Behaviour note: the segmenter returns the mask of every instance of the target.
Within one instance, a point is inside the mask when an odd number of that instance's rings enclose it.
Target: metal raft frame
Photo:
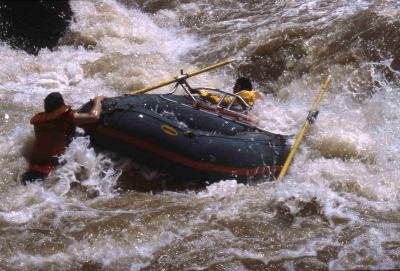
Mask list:
[[[171,94],[175,93],[179,86],[181,86],[185,93],[191,98],[193,102],[199,102],[199,97],[195,94],[199,94],[200,90],[209,90],[220,94],[220,101],[216,105],[217,108],[223,109],[231,112],[237,114],[241,114],[245,116],[252,108],[242,97],[236,94],[227,92],[216,88],[205,87],[197,88],[192,88],[187,81],[187,75],[183,74],[177,77],[177,81],[171,92],[167,94]],[[227,97],[233,97],[232,101],[227,105],[223,105],[223,103]],[[238,105],[241,107],[237,110],[231,110]]]
[[[222,94],[220,102],[216,105],[214,104],[210,106],[215,107],[216,111],[211,111],[206,108],[200,108],[202,111],[215,116],[221,117],[227,120],[235,122],[246,126],[250,128],[270,135],[274,137],[280,137],[280,136],[258,127],[254,125],[247,115],[248,111],[253,108],[245,102],[243,98],[236,94],[223,91],[219,89],[206,87],[196,88],[192,88],[189,84],[186,79],[188,78],[185,73],[176,78],[176,83],[170,92],[160,95],[161,98],[167,100],[171,102],[178,103],[178,102],[166,96],[174,94],[177,90],[180,85],[185,93],[192,99],[193,103],[198,104],[204,104],[204,101],[199,99],[196,94],[202,89],[214,91]],[[234,98],[231,103],[226,106],[222,106],[223,99],[229,96],[235,97]],[[230,109],[236,103],[242,107],[238,110],[240,111]],[[224,112],[230,113],[234,116],[225,116]],[[181,104],[184,106],[189,106],[191,105]],[[237,119],[238,116],[241,119]]]

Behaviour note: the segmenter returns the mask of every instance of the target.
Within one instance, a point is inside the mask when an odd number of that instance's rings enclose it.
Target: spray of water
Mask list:
[[[213,269],[224,270],[295,270],[324,268],[337,269],[385,269],[399,267],[398,214],[400,199],[398,193],[400,133],[399,88],[400,76],[398,47],[400,7],[396,1],[375,2],[360,0],[350,3],[346,1],[253,1],[246,3],[211,1],[123,1],[104,0],[100,1],[70,1],[75,17],[68,33],[53,52],[43,48],[36,57],[0,44],[0,208],[0,266],[5,269],[34,269],[197,270]],[[332,73],[333,80],[321,104],[321,111],[302,144],[284,181],[276,185],[266,182],[256,185],[242,185],[233,180],[212,184],[200,191],[163,192],[157,194],[118,190],[116,186],[128,162],[117,155],[93,149],[87,136],[76,137],[60,160],[61,164],[43,184],[20,185],[19,178],[27,167],[26,156],[32,143],[33,135],[29,120],[32,115],[42,110],[42,100],[49,92],[60,91],[67,102],[77,108],[95,95],[115,96],[175,76],[181,68],[188,71],[217,62],[225,58],[237,58],[236,64],[222,70],[189,79],[192,84],[229,89],[238,73],[253,78],[255,87],[265,95],[250,114],[258,120],[260,128],[288,135],[297,133],[325,77]]]

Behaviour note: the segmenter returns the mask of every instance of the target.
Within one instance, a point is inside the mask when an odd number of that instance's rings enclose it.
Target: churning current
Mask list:
[[[231,1],[102,0],[70,2],[74,17],[67,32],[53,50],[41,49],[36,57],[0,42],[0,270],[307,270],[400,269],[400,136],[400,6],[397,0],[376,1],[362,0],[351,1],[273,0]],[[234,180],[221,181],[198,190],[143,192],[119,186],[121,179],[138,178],[150,179],[157,170],[131,164],[128,158],[92,149],[88,138],[82,135],[75,139],[61,158],[63,162],[42,184],[21,185],[19,179],[28,166],[25,157],[33,143],[33,130],[28,120],[36,113],[42,111],[43,99],[49,92],[60,91],[67,102],[77,108],[96,95],[114,96],[171,78],[183,70],[188,72],[225,59],[235,59],[235,64],[189,79],[193,85],[214,87],[230,90],[238,74],[251,77],[257,90],[265,94],[251,113],[261,127],[275,133],[294,134],[298,132],[323,81],[330,73],[332,81],[321,103],[319,116],[306,135],[284,180],[276,184],[267,181],[254,185],[239,184]]]

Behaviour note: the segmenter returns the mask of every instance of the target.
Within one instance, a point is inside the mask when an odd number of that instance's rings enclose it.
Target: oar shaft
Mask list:
[[[291,150],[282,168],[278,177],[277,182],[281,181],[285,175],[289,167],[298,148],[307,130],[311,123],[311,121],[307,116],[307,118],[304,122],[303,126],[299,133]],[[330,74],[327,79],[325,81],[320,91],[313,104],[310,112],[314,112],[317,110],[322,98],[331,79],[331,78]]]
[[[312,106],[311,111],[316,111],[321,101],[323,94],[324,94],[331,79],[331,75],[329,75],[325,81],[319,93]]]
[[[228,64],[232,63],[235,60],[227,60],[218,63],[201,69],[187,74],[187,77],[195,76],[196,75],[209,71],[213,69],[215,69]]]
[[[139,90],[131,91],[128,93],[131,95],[140,94],[159,88],[170,84],[176,82],[183,77],[185,79],[217,68],[228,64],[233,62],[233,60],[227,60],[201,69],[185,74],[181,76],[179,76],[167,81],[161,82],[157,84]]]
[[[300,144],[308,127],[310,124],[309,120],[308,122],[307,120],[303,125],[302,129],[300,131],[292,148],[280,172],[278,177],[277,182],[282,180],[288,170],[289,167]]]
[[[172,79],[167,81],[166,81],[153,85],[152,86],[137,90],[131,91],[128,93],[131,95],[141,94],[158,88],[168,85],[177,81],[177,79]]]

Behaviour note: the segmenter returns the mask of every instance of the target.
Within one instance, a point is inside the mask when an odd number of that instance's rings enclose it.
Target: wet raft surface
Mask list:
[[[101,125],[86,128],[95,145],[125,154],[143,163],[150,163],[154,166],[160,167],[175,176],[183,176],[187,179],[213,181],[230,178],[238,178],[244,181],[248,178],[277,174],[278,166],[283,165],[288,149],[284,136],[261,131],[251,124],[236,120],[230,117],[193,107],[189,97],[173,95],[145,95],[125,96],[106,99],[103,103],[103,109]],[[89,110],[89,104],[82,111]]]

